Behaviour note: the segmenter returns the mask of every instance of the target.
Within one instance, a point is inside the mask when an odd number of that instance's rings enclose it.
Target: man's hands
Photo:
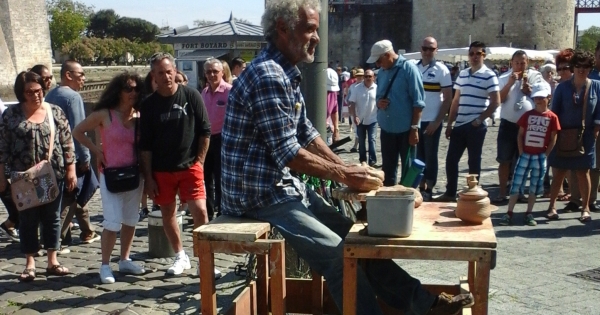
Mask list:
[[[418,144],[419,140],[418,129],[415,129],[411,128],[409,135],[409,144],[412,146],[414,146]]]
[[[158,188],[156,183],[152,176],[147,176],[145,179],[144,186],[144,190],[146,194],[147,194],[149,198],[154,199],[158,194]]]
[[[347,185],[350,188],[357,191],[367,191],[374,190],[378,189],[383,186],[383,180],[378,172],[371,168],[363,166],[357,165],[349,166],[345,169],[345,177],[343,183]]]
[[[436,121],[433,121],[429,123],[427,127],[424,131],[423,133],[426,135],[433,135],[437,129],[438,129],[441,124],[441,120],[440,122]]]
[[[380,109],[384,110],[388,107],[390,102],[389,99],[379,99],[381,100],[377,101],[377,107]]]
[[[449,141],[450,138],[453,127],[454,126],[448,125],[446,128],[445,133],[446,139],[448,139]]]
[[[66,187],[69,192],[73,191],[77,185],[77,177],[74,168],[67,168],[67,170],[65,180]],[[89,168],[89,163],[87,163],[88,165],[88,170]]]
[[[360,118],[356,116],[354,116],[354,122],[356,126],[360,125]]]

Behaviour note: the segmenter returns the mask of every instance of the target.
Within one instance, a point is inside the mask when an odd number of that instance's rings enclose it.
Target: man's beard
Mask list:
[[[310,54],[308,51],[310,47],[310,41],[303,45],[299,44],[294,46],[294,54],[301,56],[301,62],[310,63],[314,62],[315,57],[314,54]]]

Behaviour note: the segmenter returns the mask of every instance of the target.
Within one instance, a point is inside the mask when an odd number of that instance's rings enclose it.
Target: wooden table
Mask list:
[[[490,271],[495,267],[497,242],[492,224],[489,218],[480,225],[470,225],[463,222],[454,216],[455,203],[423,203],[420,207],[415,209],[414,213],[412,234],[405,238],[393,238],[362,236],[357,232],[365,227],[362,223],[356,223],[345,240],[344,253],[344,280],[343,315],[356,315],[356,269],[358,265],[358,259],[364,258],[377,259],[406,259],[468,261],[468,288],[463,288],[474,294],[475,304],[471,309],[472,313],[476,315],[487,315],[488,309],[488,298]],[[449,293],[456,293],[457,286],[423,286],[432,292],[437,293],[445,290]]]

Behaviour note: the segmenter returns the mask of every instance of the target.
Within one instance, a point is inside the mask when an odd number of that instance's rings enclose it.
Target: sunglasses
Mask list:
[[[217,74],[221,71],[219,70],[206,70],[205,73],[205,74],[209,75],[207,74]]]
[[[557,68],[557,72],[563,71],[570,70],[570,67],[568,66],[564,66],[566,67],[561,67]]]
[[[371,75],[365,75],[364,78],[373,78],[373,76]]]
[[[422,46],[421,48],[423,52],[433,52],[438,48],[430,47],[426,47]]]
[[[85,74],[84,72],[73,71],[69,71],[69,72],[78,74],[81,78],[82,77],[86,75]]]
[[[43,81],[51,81],[53,78],[52,74],[51,76],[42,77]]]
[[[487,53],[480,51],[476,51],[478,52],[469,52],[469,56],[472,57],[476,55],[479,56],[485,56],[486,54]]]
[[[31,96],[35,96],[37,94],[41,94],[43,91],[43,89],[37,89],[33,90],[26,90],[25,93],[26,95]]]
[[[141,89],[137,86],[130,86],[128,85],[123,88],[123,92],[128,93],[134,92],[132,91],[139,92],[140,90]]]
[[[576,64],[575,63],[574,68],[578,68],[589,69],[592,67],[590,65]]]

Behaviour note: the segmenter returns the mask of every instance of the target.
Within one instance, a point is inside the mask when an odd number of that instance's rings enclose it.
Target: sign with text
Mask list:
[[[191,43],[178,43],[174,44],[174,50],[178,50],[191,49],[195,50],[202,49],[232,49],[235,47],[234,46],[232,42],[224,41],[221,42],[213,42]]]

